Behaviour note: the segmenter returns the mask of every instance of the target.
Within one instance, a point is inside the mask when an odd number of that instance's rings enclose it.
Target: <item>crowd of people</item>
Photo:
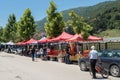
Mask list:
[[[90,65],[93,76],[94,80],[96,78],[96,74],[95,67],[97,60],[100,62],[101,62],[99,56],[98,58],[98,53],[96,49],[95,51],[95,46],[91,46],[91,49],[88,56],[89,58]],[[32,57],[32,61],[35,61],[34,57],[35,58],[37,59],[40,55],[43,57],[45,57],[47,54],[47,48],[45,47],[42,49],[41,47],[40,50],[35,50],[35,48],[36,47],[32,46],[31,51]],[[65,54],[64,61],[66,64],[70,64],[70,54],[71,56],[70,51],[70,46],[68,43],[65,48]]]
[[[38,61],[38,58],[42,58],[40,59],[45,60],[47,57],[49,51],[50,51],[48,47],[45,46],[40,48],[40,49],[37,48],[33,45],[32,45],[27,52],[31,57],[32,59],[32,61]],[[96,49],[95,51],[95,46],[91,46],[91,50],[89,52],[88,56],[89,60],[92,73],[93,74],[93,78],[96,78],[96,74],[95,67],[97,60],[100,62],[101,62],[99,56],[98,58],[98,53]],[[71,48],[69,44],[67,44],[64,49],[65,53],[64,57],[64,61],[66,64],[70,64],[71,49]],[[11,47],[10,46],[6,47],[8,48],[8,53],[11,53]],[[51,46],[51,50],[54,50],[54,48],[55,47]],[[77,54],[76,47],[72,48],[74,49],[74,52],[75,50]],[[3,48],[4,50],[4,47],[0,47],[0,52]],[[22,47],[22,52],[20,53],[25,53]],[[62,52],[61,50],[58,55]]]
[[[38,50],[35,46],[31,46],[29,53],[30,54],[31,54],[32,61],[37,61],[38,58],[41,58],[42,60],[46,60],[48,56],[47,56],[50,50],[48,49],[50,48],[48,48],[45,46],[39,49]],[[68,64],[70,64],[70,58],[71,52],[70,54],[71,49],[69,44],[68,43],[65,47],[64,52],[65,54],[63,58],[65,63]],[[50,49],[51,49],[54,50],[52,46]],[[62,53],[58,53],[58,55],[60,54]],[[62,51],[61,50],[61,52],[62,52]]]
[[[48,55],[49,49],[47,47],[39,48],[41,49],[36,49],[35,46],[31,46],[29,54],[31,54],[32,61],[37,61],[38,58],[42,58],[40,59],[45,60],[47,57],[47,53]],[[69,55],[66,55],[65,58],[65,63],[68,64],[69,62],[69,56],[70,52],[69,54],[69,49],[67,46],[65,50],[67,52],[65,53]]]
[[[32,45],[28,46],[20,46],[21,52],[17,54],[24,56],[28,56],[32,58],[32,61],[37,61],[39,57],[40,58],[43,60],[47,60],[49,56],[48,55],[49,51],[52,50],[50,51],[54,50],[52,51],[56,50],[54,49],[54,45],[53,47],[52,45],[48,47],[48,46],[45,45],[38,48],[38,47],[35,46],[37,45]],[[60,50],[58,48],[58,56],[60,55],[59,54],[64,52],[65,55],[60,54],[62,55],[59,56],[62,56],[63,62],[67,63],[65,64],[70,64],[70,60],[71,50],[71,46],[68,44],[67,43],[64,47],[64,49]],[[8,46],[4,49],[7,49],[7,53],[12,53],[12,50],[13,46]],[[16,50],[17,52],[17,49]]]
[[[44,59],[47,53],[47,48],[45,47],[38,49],[35,48],[35,46],[32,46],[30,49],[29,55],[30,54],[31,54],[32,60],[32,61],[36,61],[38,60],[36,59],[41,57],[43,59]]]

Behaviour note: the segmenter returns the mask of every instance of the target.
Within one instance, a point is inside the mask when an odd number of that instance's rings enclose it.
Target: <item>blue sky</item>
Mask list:
[[[0,0],[0,26],[3,26],[4,27],[8,21],[7,21],[10,14],[14,13],[16,17],[17,21],[18,21],[23,14],[26,9],[29,8],[30,8],[33,16],[36,22],[37,21],[42,19],[47,15],[46,12],[47,8],[49,7],[49,3],[51,0]],[[53,0],[56,3],[57,7],[57,11],[60,11],[72,8],[87,6],[91,6],[97,4],[101,2],[107,1],[109,0]]]

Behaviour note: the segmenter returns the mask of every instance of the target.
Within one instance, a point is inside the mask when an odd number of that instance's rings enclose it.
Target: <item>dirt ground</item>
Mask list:
[[[9,54],[4,52],[0,52],[0,80],[92,80],[90,75],[89,72],[80,71],[79,66],[77,65],[70,64],[68,65],[64,63],[57,62],[51,61],[43,61],[40,59],[39,59],[36,61],[34,63],[30,57],[21,56],[13,54]],[[120,78],[112,77],[111,76],[107,79],[101,79],[100,75],[98,75],[99,79],[94,79],[97,80],[120,80]]]

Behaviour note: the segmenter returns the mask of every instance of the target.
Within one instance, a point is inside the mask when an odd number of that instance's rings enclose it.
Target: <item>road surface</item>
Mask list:
[[[21,56],[13,54],[9,54],[4,52],[0,52],[0,80],[93,80],[90,75],[89,72],[80,71],[79,66],[77,65],[71,65],[73,64],[68,65],[64,63],[62,63],[51,61],[43,61],[40,59],[39,58],[36,62],[32,62],[31,58],[29,57]],[[101,79],[100,75],[98,75],[96,76],[100,78],[98,80],[120,80],[120,78],[112,77],[111,76],[107,79]],[[94,79],[96,80],[98,79]]]

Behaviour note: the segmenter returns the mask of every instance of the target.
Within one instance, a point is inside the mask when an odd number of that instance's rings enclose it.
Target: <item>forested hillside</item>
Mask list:
[[[94,26],[94,31],[93,29],[92,33],[98,33],[102,31],[104,31],[110,29],[120,29],[120,0],[116,0],[118,1],[108,1],[101,3],[91,6],[87,7],[80,7],[67,10],[63,11],[62,12],[64,20],[65,21],[66,21],[70,18],[69,17],[68,15],[69,11],[73,10],[75,13],[79,14],[79,15],[84,17],[86,22],[89,23],[93,28]],[[37,21],[38,26],[37,28],[38,32],[44,31],[44,26],[43,28],[45,21],[46,23],[46,18],[43,19],[39,21]]]

